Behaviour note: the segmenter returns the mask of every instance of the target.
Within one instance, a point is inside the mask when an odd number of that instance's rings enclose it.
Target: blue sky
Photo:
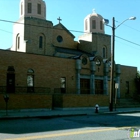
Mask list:
[[[58,19],[59,15],[62,19],[61,23],[68,29],[71,30],[79,31],[83,31],[84,26],[83,25],[83,21],[86,16],[91,13],[93,9],[95,9],[97,13],[103,16],[104,18],[109,19],[110,23],[108,24],[112,25],[112,17],[115,17],[116,23],[115,21],[116,26],[118,25],[124,20],[132,16],[134,16],[138,19],[134,20],[129,20],[127,21],[118,28],[116,30],[116,36],[123,38],[124,39],[115,38],[115,60],[117,64],[127,65],[132,66],[137,66],[139,71],[140,69],[140,25],[139,27],[140,19],[140,9],[139,4],[140,6],[140,1],[138,0],[43,0],[46,2],[47,10],[47,20],[48,20],[52,21],[54,25],[58,23],[57,17]],[[0,20],[18,21],[19,17],[19,4],[20,0],[0,0],[0,10],[1,8],[0,16]],[[13,38],[13,25],[12,23],[4,22],[0,21],[0,49],[6,49],[11,47],[12,46]],[[105,29],[105,33],[110,35],[113,33],[112,32],[111,28],[106,26]],[[76,36],[75,40],[77,40],[77,37],[81,35],[83,33],[79,32],[71,32]],[[134,43],[122,40],[125,39],[130,41]],[[133,44],[135,43],[139,45],[137,45]]]

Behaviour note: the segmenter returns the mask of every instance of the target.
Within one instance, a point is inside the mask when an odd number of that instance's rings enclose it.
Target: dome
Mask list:
[[[84,20],[84,32],[101,33],[104,33],[104,29],[103,18],[102,16],[94,12],[93,13],[86,16]]]
[[[20,18],[25,17],[33,17],[42,19],[46,19],[46,5],[44,1],[42,0],[20,0]]]

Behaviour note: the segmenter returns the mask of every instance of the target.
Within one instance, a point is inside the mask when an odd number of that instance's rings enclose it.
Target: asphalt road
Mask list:
[[[95,115],[81,116],[65,117],[48,119],[44,118],[25,119],[9,120],[0,120],[0,140],[127,140],[131,137],[132,139],[140,139],[140,137],[136,138],[134,138],[135,134],[131,132],[133,127],[134,132],[138,132],[140,128],[140,113],[132,113],[130,114],[121,114]]]

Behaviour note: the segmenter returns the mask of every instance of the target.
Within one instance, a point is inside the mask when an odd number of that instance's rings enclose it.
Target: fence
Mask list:
[[[9,92],[10,90],[8,90],[8,92],[7,91],[7,87],[5,86],[0,86],[0,93],[4,94],[4,93],[17,93],[15,94],[22,93],[47,93],[47,94],[51,93],[51,89],[47,87],[14,87],[14,91],[13,89],[11,92]]]
[[[10,93],[9,90],[10,92],[9,88],[8,91],[6,86],[0,86],[0,94],[11,93],[19,94],[28,93],[40,93],[51,94],[55,93],[53,94],[76,94],[77,92],[77,90],[75,89],[69,88],[65,89],[61,88],[52,88],[52,89],[49,87],[21,87],[17,86],[19,87],[14,87],[14,91],[12,87],[12,91]],[[90,94],[90,89],[80,89],[80,94]],[[95,94],[99,94],[101,95],[103,94],[103,90],[102,89],[98,90],[96,88],[95,93]]]

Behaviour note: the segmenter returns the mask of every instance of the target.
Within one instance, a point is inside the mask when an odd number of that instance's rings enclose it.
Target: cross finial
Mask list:
[[[91,11],[94,13],[96,13],[96,10],[94,9]]]
[[[60,17],[56,19],[59,21],[59,24],[62,19]]]

